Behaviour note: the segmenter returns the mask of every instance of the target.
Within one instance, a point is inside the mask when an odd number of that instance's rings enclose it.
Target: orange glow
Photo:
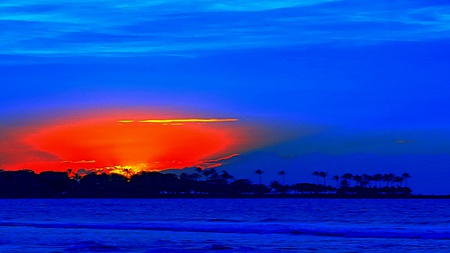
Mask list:
[[[165,111],[123,110],[105,109],[88,113],[81,111],[67,113],[62,116],[53,118],[43,118],[14,127],[4,127],[0,129],[0,169],[10,170],[31,169],[37,172],[52,170],[57,171],[66,171],[70,169],[74,173],[84,174],[94,172],[116,173],[128,176],[135,174],[141,171],[158,171],[171,168],[178,169],[189,167],[211,168],[219,166],[238,154],[276,142],[288,136],[285,131],[281,134],[274,132],[278,129],[268,127],[260,122],[249,123],[249,118],[242,122],[235,118],[202,117],[198,114],[189,114],[194,117],[188,117],[184,114]]]
[[[18,146],[30,153],[29,157],[17,157],[18,162],[6,163],[0,166],[5,169],[32,169],[38,172],[45,170],[54,170],[65,171],[70,168],[74,171],[78,169],[89,172],[103,171],[109,173],[116,173],[128,176],[143,171],[157,171],[170,168],[179,168],[198,166],[204,168],[220,166],[222,160],[234,157],[236,152],[242,152],[250,146],[255,146],[254,138],[249,133],[250,127],[239,124],[237,118],[198,118],[170,117],[166,114],[153,114],[138,112],[115,112],[106,116],[97,114],[73,116],[25,129],[15,134],[16,142]]]
[[[158,161],[164,164],[171,164],[173,160],[179,162],[186,166],[193,165],[201,159],[212,155],[229,146],[233,143],[228,137],[226,132],[222,132],[218,129],[214,129],[198,126],[186,126],[174,129],[157,125],[117,125],[106,122],[83,122],[75,124],[52,128],[32,137],[27,141],[40,150],[45,150],[59,156],[73,160],[93,159],[106,166],[111,165],[125,165]],[[150,166],[154,169],[161,166]]]
[[[118,165],[113,167],[110,167],[102,168],[103,173],[104,172],[118,174],[122,175],[128,178],[139,173],[143,171],[148,171],[148,165],[146,164],[139,164],[141,165],[131,166],[122,166]]]

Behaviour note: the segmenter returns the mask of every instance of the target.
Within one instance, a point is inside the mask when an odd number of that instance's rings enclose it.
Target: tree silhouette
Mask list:
[[[195,179],[201,179],[203,175],[203,169],[200,167],[196,167],[195,170],[196,172],[193,174],[196,176],[193,176],[197,178]]]
[[[212,169],[204,169],[203,171],[203,175],[206,177],[207,181],[214,181],[219,179],[219,176],[217,172],[214,168],[210,168]]]
[[[38,176],[38,177],[41,182],[45,182],[45,187],[41,190],[45,192],[45,194],[53,197],[65,195],[68,193],[70,185],[70,180],[66,172],[65,172],[44,171],[46,172],[41,172]]]
[[[342,175],[342,178],[346,180],[349,187],[350,185],[351,187],[351,180],[353,179],[353,175],[350,173],[346,173]]]
[[[389,183],[390,183],[394,180],[394,176],[395,177],[393,173],[387,173],[389,174],[384,174],[383,177],[382,181],[383,180],[385,183],[386,181],[386,186],[389,187]]]
[[[75,174],[73,178],[74,179],[76,183],[80,183],[80,182],[82,178],[82,177],[78,172],[76,173]]]
[[[149,198],[169,196],[205,196],[218,197],[247,196],[251,197],[262,196],[274,196],[269,194],[271,190],[284,196],[295,195],[307,195],[336,194],[340,196],[348,196],[367,197],[382,196],[395,198],[399,196],[410,196],[412,191],[409,187],[402,187],[403,183],[410,175],[404,172],[401,177],[390,173],[382,175],[378,174],[372,176],[364,174],[360,176],[347,173],[341,176],[333,176],[332,180],[336,181],[336,188],[326,185],[326,172],[319,172],[319,176],[324,178],[324,184],[298,183],[291,185],[280,184],[279,181],[272,181],[269,187],[263,184],[261,176],[263,171],[259,169],[255,171],[259,178],[259,184],[253,184],[249,179],[241,179],[231,182],[234,177],[224,170],[220,174],[214,169],[200,170],[206,179],[198,180],[199,175],[196,171],[190,174],[182,173],[178,176],[176,174],[155,172],[143,172],[132,175],[129,180],[125,175],[94,172],[81,175],[72,171],[60,172],[47,171],[37,174],[31,170],[11,171],[0,171],[0,197],[7,198],[59,198],[63,197],[88,198]],[[367,187],[368,182],[377,180],[378,176],[386,183],[386,187]],[[348,184],[351,179],[359,184],[352,187]],[[284,176],[284,171],[279,171],[278,176]]]
[[[324,185],[326,185],[326,178],[328,174],[328,172],[321,171],[320,173],[319,171],[319,176],[323,178],[324,180]]]
[[[262,184],[262,180],[261,176],[263,172],[262,170],[258,169],[254,172],[258,175],[259,175],[259,184],[261,185]]]
[[[336,188],[340,187],[339,186],[339,182],[340,178],[338,175],[336,175],[331,178],[333,179],[331,180],[336,181]]]
[[[403,172],[402,177],[405,181],[405,187],[408,187],[408,179],[411,177],[409,173],[404,173]]]
[[[227,184],[229,181],[234,179],[234,177],[225,170],[222,170],[222,172],[220,176],[222,180],[224,180]]]
[[[281,184],[277,181],[273,181],[270,183],[270,187],[276,191],[274,192],[281,194],[279,193],[284,194],[285,194],[287,189],[287,188],[283,183],[283,185]]]
[[[402,186],[402,182],[404,181],[404,178],[400,176],[395,176],[393,180],[393,182],[397,184],[397,188],[398,187]]]
[[[363,174],[361,177],[361,186],[365,188],[366,187],[369,185],[370,185],[371,180],[372,182],[372,177],[366,174]]]
[[[353,177],[353,181],[355,181],[360,187],[362,183],[362,176],[358,175],[354,175]]]
[[[132,174],[132,170],[128,168],[124,168],[123,171],[125,175],[125,177],[130,178]]]
[[[381,187],[381,181],[383,181],[383,175],[381,174],[375,174],[373,177],[373,181],[377,182],[376,183],[377,188],[380,187]]]
[[[240,179],[236,180],[230,184],[231,192],[231,193],[233,196],[240,195],[244,194],[245,195],[249,194],[253,192],[253,185],[251,181],[247,179]]]
[[[319,171],[315,171],[312,173],[315,177],[316,175],[317,184],[319,184],[319,180],[320,172]]]
[[[73,173],[74,173],[73,169],[69,168],[68,170],[67,168],[67,175],[70,179],[71,178],[73,177]]]

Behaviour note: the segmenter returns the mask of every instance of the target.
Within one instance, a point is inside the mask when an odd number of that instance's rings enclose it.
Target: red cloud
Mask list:
[[[169,117],[145,115],[147,119],[152,118],[154,120],[137,120],[133,123],[125,117],[130,115],[121,113],[124,115],[112,114],[108,116],[93,115],[74,119],[57,121],[15,134],[15,141],[10,141],[9,144],[16,143],[9,150],[11,154],[15,153],[18,157],[3,163],[2,168],[7,169],[32,169],[37,171],[48,170],[63,170],[81,168],[89,169],[108,168],[116,166],[145,166],[150,170],[158,170],[200,165],[206,160],[224,156],[233,153],[240,152],[247,147],[253,145],[251,138],[247,135],[249,128],[238,123],[236,119]],[[19,147],[29,149],[28,155],[17,153]],[[167,122],[184,124],[165,124]]]

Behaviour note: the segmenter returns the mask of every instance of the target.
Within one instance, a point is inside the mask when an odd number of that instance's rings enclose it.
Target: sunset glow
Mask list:
[[[291,179],[310,177],[310,170],[327,171],[331,174],[356,173],[388,173],[410,172],[414,177],[424,179],[417,191],[448,194],[446,178],[450,178],[450,116],[449,104],[450,62],[450,5],[445,1],[401,1],[397,2],[316,0],[300,1],[285,0],[275,1],[181,1],[177,0],[149,1],[95,1],[1,0],[0,5],[2,36],[0,50],[0,170],[66,171],[70,168],[84,172],[158,171],[195,167],[227,170],[238,178],[253,178],[257,169],[264,170],[263,183],[280,180],[277,173],[283,169]]]
[[[32,169],[37,171],[48,170],[65,170],[69,169],[96,172],[101,171],[109,173],[117,173],[129,176],[142,171],[157,171],[170,168],[182,168],[196,166],[203,168],[220,166],[222,161],[237,155],[236,152],[240,152],[250,145],[253,145],[250,137],[245,137],[250,127],[237,124],[238,118],[185,118],[157,117],[153,119],[139,120],[116,120],[123,114],[130,114],[134,117],[122,117],[126,118],[145,118],[136,114],[120,112],[111,116],[97,115],[88,115],[57,120],[51,124],[44,124],[19,135],[17,142],[40,156],[40,158],[34,158],[22,156],[17,163],[12,163],[2,166],[8,169]]]

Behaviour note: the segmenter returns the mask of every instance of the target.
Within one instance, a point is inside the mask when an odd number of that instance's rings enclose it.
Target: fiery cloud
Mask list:
[[[222,161],[231,157],[255,144],[249,126],[241,125],[237,118],[207,118],[169,117],[158,113],[153,117],[132,113],[127,117],[123,111],[106,115],[92,115],[70,116],[63,119],[36,126],[16,135],[16,141],[32,152],[45,155],[36,156],[32,159],[18,157],[13,161],[2,164],[3,169],[32,169],[37,171],[50,170],[79,170],[129,173],[134,174],[141,170],[156,171],[171,168],[180,168],[196,166],[207,168],[221,165]]]

